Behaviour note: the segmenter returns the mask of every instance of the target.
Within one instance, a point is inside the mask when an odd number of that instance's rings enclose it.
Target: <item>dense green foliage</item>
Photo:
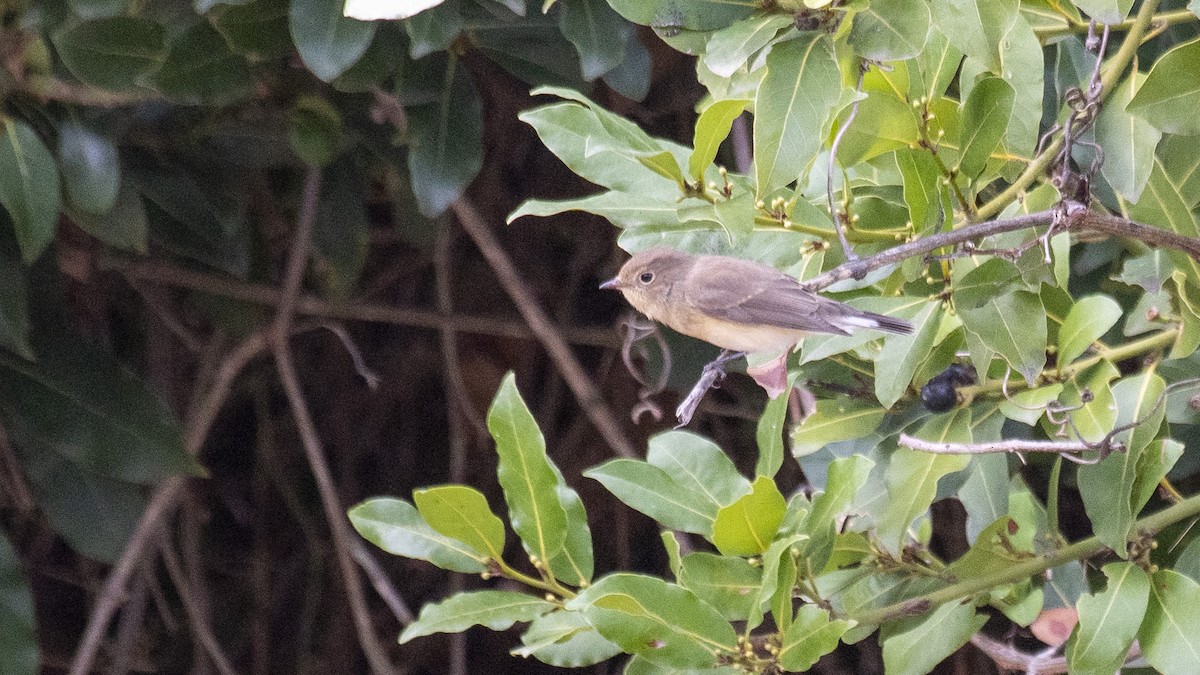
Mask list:
[[[808,337],[791,359],[791,379],[813,399],[800,416],[783,396],[754,411],[759,423],[735,427],[758,452],[750,478],[718,443],[690,430],[651,435],[643,460],[625,456],[564,476],[511,374],[503,378],[486,419],[496,482],[416,487],[410,498],[372,497],[348,511],[357,533],[387,552],[507,585],[433,596],[400,634],[401,654],[424,635],[524,624],[514,655],[574,668],[621,656],[626,673],[804,671],[832,652],[874,636],[888,673],[926,673],[969,641],[1012,669],[1061,660],[1075,672],[1112,672],[1130,657],[1165,673],[1194,673],[1200,648],[1200,547],[1190,526],[1200,511],[1200,38],[1196,3],[1017,0],[710,1],[706,0],[447,0],[399,22],[347,19],[338,0],[32,1],[6,15],[0,162],[0,449],[6,500],[0,549],[0,655],[9,673],[38,671],[33,589],[19,555],[50,537],[80,556],[116,565],[74,656],[88,670],[135,568],[154,570],[158,535],[191,476],[199,483],[237,462],[204,448],[231,386],[253,355],[272,348],[307,467],[303,482],[278,489],[315,549],[309,517],[326,519],[354,633],[374,672],[389,667],[374,637],[341,510],[289,361],[290,311],[330,320],[389,321],[362,309],[381,211],[395,238],[419,250],[445,238],[450,214],[469,221],[465,190],[510,145],[489,136],[513,89],[538,96],[518,117],[570,172],[600,189],[584,197],[524,200],[508,222],[586,212],[619,227],[618,246],[630,253],[657,246],[750,258],[777,267],[853,306],[911,321],[912,335]],[[693,56],[700,95],[691,139],[657,138],[610,102],[646,99],[669,48]],[[664,570],[616,569],[597,551],[616,525],[587,518],[586,479],[658,525]],[[1059,656],[997,656],[1007,627],[1034,628],[1053,610],[1079,620]],[[222,670],[225,656],[189,599],[199,593],[168,553],[165,566],[204,656]],[[673,335],[672,383],[688,387],[702,349]],[[259,376],[245,385],[258,422],[254,442],[268,446],[269,388]],[[956,363],[975,377],[946,386],[940,406],[922,406],[922,389]],[[148,333],[157,320],[193,353],[179,370]],[[438,314],[405,320],[454,332],[444,305]],[[931,505],[957,499],[962,518],[941,519]],[[109,273],[127,289],[115,294],[95,279]],[[321,506],[305,504],[310,469]],[[155,292],[174,285],[195,292],[179,299]],[[502,493],[507,512],[494,514],[488,498]],[[274,322],[253,304],[283,308]]]

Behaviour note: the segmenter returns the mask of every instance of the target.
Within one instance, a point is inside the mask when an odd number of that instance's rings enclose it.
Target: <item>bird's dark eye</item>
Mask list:
[[[639,281],[643,284],[650,284],[654,279],[654,273],[646,271],[642,273],[639,277]]]

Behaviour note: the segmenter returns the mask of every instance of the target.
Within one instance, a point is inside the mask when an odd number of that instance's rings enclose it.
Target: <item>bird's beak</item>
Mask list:
[[[615,277],[600,284],[598,288],[605,290],[619,290],[621,286],[620,281],[618,277]]]

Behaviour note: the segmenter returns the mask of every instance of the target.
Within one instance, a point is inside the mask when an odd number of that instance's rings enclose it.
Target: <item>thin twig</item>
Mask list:
[[[367,548],[361,541],[356,541],[352,553],[355,560],[363,570],[367,578],[401,625],[406,626],[415,620],[415,616],[391,581],[382,567]]]
[[[958,454],[1021,453],[1078,453],[1097,449],[1082,441],[1060,441],[1012,439],[1002,441],[979,443],[962,443],[934,442],[913,437],[903,433],[898,438],[898,446],[935,454]]]
[[[321,183],[320,169],[311,167],[304,178],[303,197],[286,266],[278,310],[272,333],[273,352],[280,381],[288,400],[305,455],[312,473],[333,540],[333,546],[359,643],[374,673],[379,674],[396,672],[374,630],[366,600],[351,552],[356,541],[350,531],[331,471],[325,459],[322,445],[302,391],[289,344],[290,331],[304,273],[307,266]]]
[[[568,384],[585,413],[609,445],[617,454],[632,458],[638,456],[632,444],[624,435],[615,415],[580,364],[556,326],[551,322],[527,286],[498,240],[480,214],[464,199],[459,199],[451,207],[464,229],[477,245],[504,288]]]
[[[447,401],[454,405],[481,438],[489,437],[486,424],[481,414],[474,406],[467,389],[459,356],[457,330],[447,322],[439,329],[444,371],[446,375],[446,391]],[[438,310],[445,316],[452,316],[454,312],[453,295],[451,281],[454,277],[451,257],[453,240],[449,224],[444,222],[435,245],[434,258],[436,302]],[[464,457],[456,456],[454,438],[457,428],[453,419],[447,418],[451,425],[451,481],[462,481],[461,467]],[[465,447],[461,450],[457,455],[465,455]]]
[[[390,324],[431,329],[453,328],[456,332],[524,339],[536,339],[535,333],[523,322],[491,317],[456,315],[445,316],[439,312],[412,308],[402,308],[382,304],[358,303],[340,304],[305,295],[296,298],[295,311],[299,314],[313,317]],[[129,278],[189,289],[261,305],[274,306],[280,302],[280,291],[270,286],[243,282],[219,276],[183,269],[163,262],[144,260],[131,263],[113,260],[123,275]],[[579,345],[618,348],[621,340],[609,329],[596,329],[580,327],[558,327],[557,329],[568,342]]]
[[[178,591],[183,608],[190,627],[204,650],[205,655],[212,661],[213,666],[223,675],[236,675],[236,671],[223,651],[218,641],[204,618],[202,609],[196,606],[196,601],[193,597],[187,577],[173,548],[165,542],[159,549],[168,575]]]

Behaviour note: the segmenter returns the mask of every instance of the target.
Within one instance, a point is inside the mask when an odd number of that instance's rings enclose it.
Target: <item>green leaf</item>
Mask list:
[[[28,264],[39,258],[53,238],[61,199],[58,169],[54,158],[33,129],[22,121],[10,118],[5,121],[0,138],[0,201],[11,218],[23,260]]]
[[[627,653],[638,655],[656,664],[678,668],[715,666],[719,656],[732,655],[737,649],[737,637],[732,627],[719,613],[686,588],[651,577],[633,574],[615,574],[604,578],[569,601],[567,607],[584,613],[588,621],[603,636]]]
[[[751,492],[732,504],[721,509],[717,514],[713,527],[712,541],[723,555],[751,555],[763,553],[771,543],[783,520],[786,509],[786,503],[773,479],[767,476],[759,476],[753,484]]]
[[[793,557],[798,548],[798,544],[807,539],[807,535],[799,534],[792,534],[773,541],[761,558],[761,575],[757,598],[751,603],[748,614],[744,617],[750,630],[759,626],[764,618],[763,608],[774,598],[781,600],[786,607],[772,608],[776,624],[781,631],[786,629],[792,618],[793,587],[795,583],[795,563]],[[778,596],[786,595],[786,601]]]
[[[292,52],[293,47],[288,28],[288,0],[257,0],[248,4],[239,6],[220,5],[209,14],[213,25],[226,39],[231,49],[253,60],[264,60],[281,57]]]
[[[566,516],[566,532],[562,551],[551,560],[550,567],[556,578],[576,586],[583,586],[591,581],[594,571],[594,557],[592,537],[584,505],[577,492],[568,485],[558,467],[551,463],[557,479],[555,491]]]
[[[482,104],[468,74],[456,58],[448,58],[446,68],[446,81],[450,83],[440,93],[436,102],[408,109],[410,140],[408,162],[413,188],[421,213],[430,218],[438,216],[459,198],[482,166],[483,144]]]
[[[626,19],[635,23],[652,27],[664,34],[682,29],[693,31],[706,31],[723,28],[751,14],[755,7],[751,2],[731,2],[724,0],[694,0],[684,3],[673,0],[609,0],[609,4]]]
[[[733,23],[727,27],[715,32],[709,40],[702,58],[705,65],[716,75],[723,78],[729,78],[739,69],[757,52],[769,44],[781,30],[792,27],[794,20],[791,16],[775,14],[765,14]]]
[[[983,529],[970,549],[946,568],[944,576],[958,581],[981,578],[1000,573],[1017,563],[1032,557],[1032,552],[1025,550],[1014,539],[1019,533],[1019,525],[1012,517],[1004,515]]]
[[[1188,202],[1171,176],[1166,173],[1166,167],[1156,158],[1147,185],[1138,202],[1129,206],[1129,218],[1185,236],[1195,238],[1200,236],[1200,228]],[[1180,251],[1171,250],[1168,255],[1175,265],[1187,275],[1187,279],[1194,285],[1200,285],[1200,261]]]
[[[1098,442],[1114,427],[1117,414],[1110,383],[1120,375],[1117,369],[1107,361],[1102,361],[1075,376],[1074,380],[1067,382],[1060,400],[1063,405],[1076,410],[1071,415],[1074,426],[1082,439],[1091,442]],[[1086,390],[1089,400],[1085,403],[1083,394]]]
[[[1163,379],[1152,371],[1123,378],[1112,388],[1118,411],[1116,425],[1123,426],[1139,420],[1143,422],[1136,427],[1116,435],[1115,440],[1125,445],[1127,451],[1112,454],[1095,464],[1079,467],[1078,483],[1087,513],[1097,537],[1124,559],[1127,554],[1127,543],[1137,515],[1134,511],[1131,496],[1137,476],[1137,470],[1143,450],[1158,433],[1164,414],[1164,406],[1157,405],[1165,387]]]
[[[935,302],[924,302],[919,313],[910,319],[914,329],[913,333],[906,335],[887,335],[883,349],[875,365],[875,393],[882,406],[889,408],[904,395],[918,367],[928,356],[934,344],[943,315],[942,304]]]
[[[873,0],[867,7],[854,15],[848,41],[856,54],[865,59],[876,61],[897,61],[917,57],[925,47],[931,26],[930,8],[926,2],[907,0]]]
[[[1171,177],[1172,182],[1187,205],[1193,208],[1200,203],[1200,136],[1178,135],[1166,135],[1157,148],[1157,156],[1163,165],[1166,175]]]
[[[934,23],[958,50],[986,64],[989,70],[999,73],[1001,65],[1000,45],[1019,18],[1019,0],[938,0],[933,3]]]
[[[620,648],[602,637],[586,620],[582,612],[558,610],[543,615],[533,620],[521,639],[523,646],[512,650],[512,655],[524,657],[531,656],[542,662],[553,666],[575,668],[594,665],[621,653]]]
[[[573,44],[579,54],[581,68],[584,79],[590,82],[610,71],[622,62],[626,55],[626,44],[632,34],[632,27],[625,21],[603,0],[560,0],[559,26],[563,36]]]
[[[892,455],[886,474],[888,505],[878,526],[878,535],[888,550],[895,552],[902,550],[908,538],[907,531],[913,520],[928,510],[937,493],[937,484],[942,477],[966,468],[970,460],[969,455],[952,455],[920,452],[905,448],[898,448]],[[938,443],[968,443],[972,440],[969,409],[958,408],[953,413],[932,417],[914,433],[916,437]]]
[[[58,127],[58,158],[65,189],[71,204],[88,213],[102,214],[112,209],[116,203],[120,184],[120,164],[116,148],[111,140],[73,122],[65,122]]]
[[[73,13],[84,19],[93,19],[116,16],[124,13],[126,5],[125,0],[69,0],[68,5]]]
[[[729,134],[733,123],[743,112],[750,100],[742,99],[715,101],[702,112],[696,122],[694,136],[694,149],[688,161],[688,172],[695,181],[702,181],[706,170],[714,160],[721,144]]]
[[[958,168],[965,177],[973,179],[982,172],[991,155],[1005,134],[1012,114],[1015,96],[1014,88],[999,77],[988,77],[975,85],[963,105],[961,151]]]
[[[523,541],[528,552],[547,563],[562,550],[566,534],[566,514],[556,492],[558,478],[546,454],[544,437],[517,390],[514,375],[510,372],[504,378],[488,413],[487,426],[496,443],[499,460],[497,475],[508,505],[513,529]]]
[[[427,524],[414,506],[403,500],[391,498],[372,498],[352,507],[348,512],[349,519],[360,535],[381,549],[391,554],[427,561],[441,568],[462,573],[479,574],[487,569],[488,556],[471,548],[459,541],[442,535]]]
[[[1144,119],[1161,132],[1183,134],[1200,134],[1200,39],[1174,46],[1154,62],[1145,81],[1133,96],[1126,107],[1127,111]]]
[[[472,626],[481,625],[493,630],[505,630],[517,622],[528,622],[556,609],[557,605],[536,596],[518,592],[486,590],[481,591],[457,593],[440,603],[424,605],[416,621],[408,625],[400,635],[399,642],[403,644],[419,637],[436,633],[452,633],[461,632]]]
[[[761,198],[798,179],[820,150],[831,115],[840,99],[841,80],[829,35],[817,31],[774,46],[766,60],[766,73],[757,91],[753,129],[755,175],[757,180],[756,195]]]
[[[679,485],[663,470],[640,461],[627,459],[615,459],[583,472],[585,476],[596,480],[625,504],[650,517],[668,529],[707,535],[711,534],[718,509],[710,501],[698,502],[693,493]]]
[[[239,99],[249,94],[252,84],[247,64],[243,58],[231,51],[222,35],[206,23],[200,23],[187,30],[173,42],[165,61],[154,77],[155,86],[167,97],[182,104],[220,104]]]
[[[849,167],[888,152],[915,147],[920,137],[917,121],[913,107],[890,91],[870,91],[858,103],[858,114],[843,136],[838,149],[838,162],[843,166]],[[844,109],[836,121],[839,130],[853,109]],[[855,208],[862,208],[861,204]]]
[[[29,344],[30,326],[28,299],[28,288],[24,270],[19,259],[0,248],[0,346],[11,351],[25,359],[32,360],[36,357]]]
[[[875,464],[872,460],[862,455],[855,454],[836,459],[829,464],[824,490],[814,496],[812,510],[806,522],[806,529],[816,539],[821,533],[822,529],[829,529],[831,534],[839,517],[849,510],[857,493],[865,484]]]
[[[856,399],[841,398],[820,400],[816,403],[816,411],[794,428],[792,435],[792,454],[798,458],[812,454],[831,443],[858,438],[871,434],[881,423],[886,412],[882,407],[865,403]]]
[[[794,373],[789,376],[785,395],[779,396],[768,402],[758,423],[756,433],[757,446],[759,454],[756,464],[755,475],[774,477],[782,465],[785,453],[784,434],[790,395],[799,373]]]
[[[829,611],[812,604],[804,604],[798,611],[794,621],[781,638],[778,656],[779,665],[787,671],[798,672],[808,671],[823,656],[833,651],[837,646],[842,635],[851,627],[855,625],[854,621],[839,620],[830,620]]]
[[[946,37],[936,22],[929,33],[925,49],[909,62],[907,70],[909,78],[908,99],[914,101],[924,97],[935,101],[946,92],[955,75],[964,55]],[[924,150],[920,150],[924,154],[929,154]]]
[[[661,176],[673,181],[682,188],[687,182],[682,169],[674,156],[668,151],[664,150],[650,155],[639,155],[635,158],[644,166]]]
[[[1102,108],[1096,120],[1095,129],[1096,142],[1104,149],[1104,161],[1100,166],[1101,173],[1110,186],[1123,197],[1133,202],[1137,202],[1149,178],[1154,162],[1154,153],[1162,134],[1145,120],[1126,112],[1126,105],[1131,101],[1137,83],[1143,82],[1146,76],[1132,72],[1129,77],[1122,80]]]
[[[341,299],[350,298],[356,288],[370,247],[370,224],[362,185],[369,179],[354,166],[353,161],[348,158],[331,165],[322,183],[312,238],[311,275],[318,284],[326,297]]]
[[[139,78],[156,70],[166,56],[164,27],[150,20],[128,17],[111,17],[69,25],[54,35],[53,41],[65,66],[81,81],[105,89],[123,90],[134,87]]]
[[[956,306],[964,327],[990,349],[998,353],[1032,385],[1045,365],[1046,326],[1045,311],[1041,299],[1036,293],[1020,290],[1009,292],[999,292],[979,307],[971,308]]]
[[[1069,364],[1083,354],[1121,318],[1122,310],[1118,303],[1107,295],[1093,295],[1078,299],[1072,307],[1059,330],[1057,355],[1060,368]]]
[[[679,222],[679,205],[672,201],[661,201],[647,198],[641,195],[615,191],[611,191],[576,199],[557,201],[530,199],[521,204],[506,220],[509,224],[524,216],[546,217],[569,211],[582,211],[603,217],[616,227],[625,228],[647,225]]]
[[[1030,426],[1036,424],[1046,411],[1046,405],[1057,399],[1063,389],[1063,384],[1057,383],[1032,389],[1028,389],[1014,393],[1000,403],[999,409],[1002,414],[1009,419],[1021,422]]]
[[[41,344],[38,362],[29,362],[0,351],[0,414],[14,443],[42,452],[52,452],[100,475],[134,483],[154,484],[169,476],[181,474],[203,475],[203,470],[186,451],[181,427],[169,408],[140,380],[105,354],[65,340]]]
[[[890,675],[920,674],[929,672],[938,664],[963,646],[983,625],[988,618],[984,615],[976,613],[973,603],[950,602],[942,605],[927,615],[898,620],[884,624],[880,633],[885,671]]]
[[[763,581],[763,572],[761,568],[750,564],[745,558],[715,555],[710,553],[699,552],[686,555],[682,559],[678,583],[695,593],[698,598],[714,608],[728,620],[745,620],[759,600]]]
[[[447,50],[462,31],[464,24],[458,2],[451,0],[421,12],[405,21],[404,25],[410,39],[409,54],[414,59],[420,59],[433,53]]]
[[[5,663],[5,672],[14,675],[34,675],[39,672],[39,652],[32,595],[18,556],[5,536],[0,535],[0,595],[5,599],[0,605],[0,651]]]
[[[84,231],[105,243],[115,248],[143,254],[147,252],[148,222],[145,206],[138,192],[128,183],[123,183],[118,191],[116,203],[110,210],[102,214],[92,214],[67,207],[70,219]]]
[[[317,77],[326,82],[330,82],[347,70],[363,56],[375,35],[376,24],[343,17],[341,0],[290,0],[289,27],[294,42],[303,62]]]
[[[1162,569],[1152,575],[1150,586],[1150,597],[1144,620],[1138,634],[1143,653],[1152,666],[1165,675],[1184,675],[1193,671],[1196,663],[1200,663],[1200,584],[1189,578],[1172,570]]]
[[[324,166],[333,160],[342,142],[343,122],[339,110],[327,99],[312,95],[302,95],[295,98],[288,112],[287,130],[288,142],[293,152],[305,163],[312,166]]]
[[[726,454],[712,441],[690,432],[682,431],[669,431],[656,435],[649,440],[646,462],[663,470],[679,487],[693,495],[692,502],[704,502],[713,512],[734,502],[750,491],[750,483],[738,473],[736,467]]]
[[[1085,13],[1098,24],[1116,24],[1122,22],[1128,15],[1134,0],[1073,0],[1074,5]]]
[[[1169,438],[1161,438],[1153,441],[1143,450],[1136,469],[1136,478],[1131,494],[1131,508],[1134,513],[1139,513],[1158,489],[1161,482],[1183,454],[1184,447],[1182,443]]]
[[[435,531],[464,543],[481,553],[486,553],[493,561],[502,559],[505,542],[504,523],[491,511],[485,496],[476,489],[461,485],[445,485],[413,490],[413,500],[421,516]]]
[[[1124,663],[1127,652],[1146,613],[1150,590],[1150,580],[1144,571],[1132,563],[1122,562],[1104,565],[1103,571],[1108,580],[1106,589],[1101,593],[1081,596],[1077,603],[1079,618],[1078,628],[1064,650],[1072,672],[1089,672],[1114,671]]]

